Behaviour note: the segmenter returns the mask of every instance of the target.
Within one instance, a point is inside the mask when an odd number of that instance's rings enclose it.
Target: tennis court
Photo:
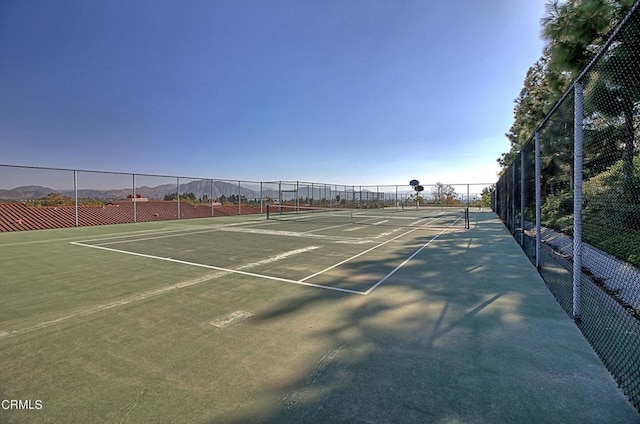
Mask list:
[[[0,398],[22,403],[2,403],[0,422],[112,422],[119,423],[156,422],[238,423],[251,422],[481,422],[640,422],[639,417],[582,336],[545,287],[536,271],[493,213],[457,208],[326,210],[271,205],[268,216],[231,217],[50,230],[0,234],[2,276],[0,310]]]
[[[266,222],[261,219],[226,225],[154,232],[141,235],[136,234],[75,241],[73,245],[180,264],[255,278],[362,295],[370,293],[443,233],[464,230],[464,210],[460,208],[455,211],[425,210],[354,212],[353,210],[333,210],[295,207],[290,211],[273,213]]]

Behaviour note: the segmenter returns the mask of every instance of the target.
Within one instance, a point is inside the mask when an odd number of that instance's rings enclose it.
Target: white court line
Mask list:
[[[219,267],[218,272],[208,274],[189,280],[131,295],[126,297],[106,304],[98,305],[85,309],[76,311],[69,314],[52,320],[39,323],[29,327],[11,331],[0,331],[0,339],[24,334],[64,322],[75,317],[92,315],[99,312],[108,310],[140,301],[175,290],[192,286],[228,275],[230,272]],[[261,261],[245,265],[241,268],[246,269],[273,262],[301,253],[319,248],[318,246],[310,246],[308,247],[299,249],[283,253]],[[72,242],[71,244],[107,250],[116,250],[114,249],[86,245],[78,242]]]
[[[68,315],[60,317],[56,319],[44,322],[28,327],[9,332],[5,331],[0,331],[0,340],[4,337],[11,337],[31,332],[57,324],[79,316],[87,316],[99,312],[126,305],[137,301],[141,301],[173,290],[191,286],[225,275],[226,273],[219,272],[214,274],[210,274],[190,280],[132,295],[116,301],[73,312]]]
[[[281,260],[291,256],[306,252],[320,248],[320,246],[310,246],[298,249],[286,252],[264,260],[242,266],[237,269],[241,270],[254,267],[267,264]]]
[[[171,230],[164,230],[160,232],[156,229],[150,229],[122,232],[118,232],[103,234],[101,238],[90,240],[85,240],[85,242],[105,240],[114,240],[120,238],[127,238],[137,236],[143,236],[167,233],[179,231],[184,231],[185,226],[181,229]],[[21,245],[40,244],[62,242],[77,240],[78,236],[77,236],[39,240],[35,240],[20,242],[15,242],[0,244],[0,247],[8,247]],[[208,228],[204,226],[191,227],[195,229],[202,228]],[[80,227],[83,228],[91,228],[89,227]],[[130,224],[122,224],[126,226]],[[170,226],[173,228],[176,226]]]
[[[79,242],[71,242],[71,244],[79,246],[103,250],[135,256],[158,260],[192,266],[238,274],[264,279],[284,282],[294,284],[302,285],[347,293],[363,295],[364,293],[359,291],[303,282],[303,280],[294,280],[243,271],[214,266],[175,259],[171,258],[145,254],[106,247],[102,246],[86,244]]]
[[[370,293],[383,283],[405,265],[418,254],[424,249],[428,246],[447,230],[449,228],[445,228],[414,252],[404,261],[391,271],[385,276],[366,291],[364,292],[366,296]]]
[[[448,227],[442,230],[412,254],[404,261],[366,291],[362,294],[367,295],[374,290],[406,264],[425,248],[456,223],[460,219],[458,219]],[[415,228],[399,235],[362,252],[315,273],[300,280],[302,282],[322,274],[367,253],[415,231],[420,228]]]
[[[335,228],[339,228],[352,225],[350,224],[352,223],[343,223],[345,224],[334,225],[313,230],[310,230],[303,232],[303,234],[316,232],[321,231],[323,231]],[[347,229],[346,229],[343,231],[351,231]]]
[[[102,243],[95,244],[95,246],[103,246],[108,245],[129,243],[143,241],[160,239],[164,238],[177,237],[188,236],[196,234],[201,234],[219,231],[222,231],[218,228],[211,228],[211,229],[199,231],[182,232],[174,234],[155,235],[151,237],[147,237],[125,240],[118,240]]]
[[[299,281],[305,281],[323,273],[339,266],[352,260],[369,252],[387,244],[400,238],[406,235],[421,229],[430,223],[435,221],[438,219],[433,219],[426,224],[422,227],[414,228],[408,231],[390,239],[385,241],[362,252],[344,260],[322,270],[304,278]]]
[[[170,235],[174,234],[178,236],[189,233],[189,229],[194,230],[198,230],[207,229],[212,230],[216,227],[210,226],[197,226],[188,228],[184,227],[176,228],[172,226],[175,229],[147,230],[143,232],[136,231],[121,233],[117,233],[113,235],[107,235],[97,238],[78,241],[81,243],[86,243],[100,241],[109,241],[121,239],[125,239],[133,237],[142,236]]]
[[[213,227],[197,227],[194,229],[203,228],[207,228],[200,231],[191,231],[183,229],[166,231],[144,234],[144,237],[136,238],[130,238],[136,235],[125,235],[87,240],[78,241],[75,243],[90,243],[103,241],[107,242],[91,244],[97,246],[103,246],[128,243],[151,240],[174,237],[191,236],[189,235],[221,231],[271,235],[322,239],[349,242],[360,244],[370,241],[364,241],[360,238],[350,238],[342,236],[334,236],[310,234],[315,231],[322,231],[333,228],[343,226],[349,224],[343,224],[339,226],[332,226],[310,231],[298,232],[241,227],[241,225],[256,224],[265,225],[261,220],[260,222],[238,223]],[[266,223],[266,225],[274,225],[276,222]]]
[[[344,229],[344,232],[349,232],[356,231],[367,228],[369,227],[351,227],[349,228]]]
[[[146,236],[158,236],[158,238],[167,237],[177,237],[206,232],[219,231],[227,227],[233,227],[245,225],[262,224],[264,221],[248,221],[250,222],[245,222],[226,224],[221,224],[194,226],[182,226],[176,229],[159,230],[147,230],[141,235],[146,237],[130,240],[119,241],[120,243],[151,239],[153,238]],[[99,241],[113,241],[113,243],[107,243],[110,244],[118,243],[117,239],[125,239],[138,236],[137,231],[125,233],[115,233],[120,235],[77,241],[80,243],[87,243]]]
[[[408,231],[374,246],[370,248],[351,257],[337,263],[320,271],[310,275],[300,280],[301,281],[305,281],[312,278],[322,274],[341,265],[359,257],[374,250],[387,244],[397,239],[413,232],[418,229],[413,229]]]
[[[360,217],[364,218],[377,219],[390,219],[390,216],[388,215],[372,215],[364,213],[362,214],[355,214],[352,216],[356,217],[360,218]],[[398,220],[413,220],[418,219],[421,217],[411,216],[402,216],[392,215],[391,219]],[[430,216],[432,217],[427,217],[423,219],[435,218],[439,218],[442,216]]]
[[[401,230],[401,228],[395,228],[397,229],[393,229],[390,231],[385,232],[375,236],[372,238],[375,239],[382,238],[390,235],[396,232]]]
[[[358,237],[333,236],[318,234],[314,234],[310,232],[300,232],[254,228],[238,228],[230,229],[226,228],[221,231],[232,232],[236,232],[254,234],[270,235],[291,237],[308,238],[322,240],[341,241],[345,243],[351,243],[360,244],[369,242]]]
[[[401,264],[389,273],[365,292],[342,288],[310,283],[305,281],[313,278],[365,254],[394,241],[404,236],[427,226],[428,224],[437,220],[437,217],[423,226],[412,229],[340,262],[299,280],[294,280],[243,271],[245,269],[254,266],[255,264],[250,264],[243,266],[236,270],[175,259],[111,248],[100,245],[92,245],[81,242],[70,242],[74,245],[142,257],[204,268],[216,270],[228,273],[234,273],[259,278],[301,285],[352,294],[367,295],[398,271],[402,267],[443,233],[447,230],[444,229],[415,252]],[[260,264],[269,263],[295,254],[300,253],[317,248],[315,245],[310,247],[284,253],[272,258],[261,261],[256,264]]]

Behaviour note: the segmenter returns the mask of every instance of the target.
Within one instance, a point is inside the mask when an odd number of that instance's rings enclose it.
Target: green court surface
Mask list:
[[[640,418],[571,320],[558,305],[527,258],[493,213],[471,210],[469,230],[460,214],[433,210],[368,210],[339,214],[295,214],[267,220],[263,215],[8,233],[0,233],[0,423],[584,423],[639,423]]]

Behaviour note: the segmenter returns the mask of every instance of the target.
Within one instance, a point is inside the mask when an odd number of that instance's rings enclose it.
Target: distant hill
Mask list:
[[[0,189],[0,199],[9,200],[24,200],[35,199],[39,198],[44,197],[48,194],[53,191],[53,190],[40,186],[20,186],[22,187],[17,187],[10,190]]]
[[[205,196],[217,198],[223,196],[227,197],[238,194],[238,184],[221,181],[213,181],[213,188],[211,180],[196,180],[185,184],[180,184],[180,193],[192,193],[198,198]],[[74,190],[57,190],[41,186],[21,186],[10,189],[0,189],[0,200],[11,201],[24,201],[46,197],[49,193],[56,192],[64,196],[74,197]],[[89,198],[105,200],[123,200],[133,193],[131,188],[121,189],[98,190],[94,189],[78,189],[78,198]],[[136,188],[136,194],[150,199],[161,200],[167,195],[176,192],[176,184],[165,184],[154,187],[141,186]],[[248,199],[260,199],[260,194],[259,186],[254,189],[248,188],[243,184],[240,188],[240,194]],[[263,196],[278,197],[277,190],[264,190]]]

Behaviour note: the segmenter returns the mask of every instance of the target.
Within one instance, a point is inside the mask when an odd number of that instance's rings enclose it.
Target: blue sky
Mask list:
[[[496,159],[510,147],[505,135],[513,121],[513,101],[519,94],[527,69],[541,56],[540,21],[544,13],[545,0],[392,0],[225,1],[219,0],[1,0],[0,9],[0,163],[245,180],[294,180],[343,184],[404,184],[415,177],[424,183],[494,183],[498,169]]]

